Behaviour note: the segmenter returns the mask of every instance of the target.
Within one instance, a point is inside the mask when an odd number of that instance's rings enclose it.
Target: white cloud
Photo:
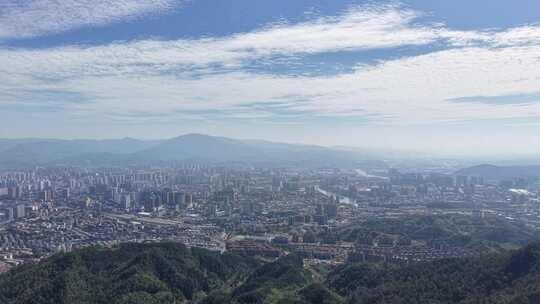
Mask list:
[[[113,23],[151,13],[162,12],[171,8],[178,3],[178,0],[60,0],[2,0],[0,4],[0,39],[14,39],[31,37],[67,31],[85,26],[99,26]]]
[[[494,35],[493,43],[497,46],[527,45],[536,45],[540,44],[540,25],[533,26],[529,25],[530,26],[524,26],[511,29],[507,31],[499,32]]]
[[[352,10],[341,16],[292,25],[284,24],[218,39],[211,38],[194,40],[158,41],[152,40],[122,43],[93,47],[74,46],[37,50],[11,49],[0,50],[0,104],[10,105],[23,103],[30,106],[42,103],[32,92],[77,92],[87,97],[86,103],[61,104],[68,114],[78,117],[110,117],[124,121],[141,120],[140,113],[148,113],[146,120],[168,120],[191,117],[205,117],[208,113],[221,112],[229,118],[270,118],[284,114],[279,112],[303,113],[312,117],[328,116],[370,119],[372,123],[417,124],[469,120],[540,116],[540,104],[492,106],[478,103],[452,103],[447,99],[474,96],[492,96],[536,93],[540,87],[540,27],[529,26],[501,31],[455,31],[439,26],[420,26],[415,24],[418,13],[392,6],[377,9],[370,7]],[[370,66],[362,65],[353,73],[331,76],[295,77],[266,74],[252,74],[246,71],[246,61],[276,56],[388,48],[406,45],[427,45],[435,42],[446,43],[448,49],[423,55],[386,61]],[[243,107],[246,103],[287,103],[286,107],[277,110],[270,107]]]
[[[199,68],[212,64],[219,64],[229,67],[236,67],[245,60],[261,58],[267,56],[351,50],[388,48],[407,45],[421,45],[430,43],[439,38],[436,29],[415,26],[411,23],[418,17],[417,13],[392,6],[380,8],[366,7],[349,11],[342,16],[331,18],[320,18],[315,21],[292,25],[283,24],[248,33],[243,33],[219,39],[212,38],[191,40],[160,41],[150,40],[122,43],[116,43],[104,46],[88,47],[71,46],[44,50],[0,50],[3,60],[3,70],[26,72],[35,76],[51,78],[77,75],[139,73],[157,72],[177,68]]]
[[[494,96],[537,93],[540,86],[540,69],[534,68],[540,66],[540,46],[527,46],[495,49],[467,48],[443,51],[420,56],[389,61],[376,66],[359,69],[356,73],[326,77],[290,77],[266,75],[255,75],[240,71],[215,74],[193,79],[179,79],[173,76],[155,75],[141,75],[137,76],[121,75],[98,76],[70,79],[54,84],[42,84],[48,89],[60,90],[66,88],[95,97],[94,103],[68,104],[71,110],[98,115],[107,114],[120,116],[134,112],[164,115],[161,119],[175,119],[169,115],[176,113],[194,117],[202,116],[205,111],[224,111],[231,117],[271,117],[281,115],[270,110],[250,110],[239,106],[243,104],[260,103],[290,102],[285,110],[300,111],[310,116],[351,117],[361,117],[375,119],[370,123],[391,124],[416,124],[448,122],[466,120],[540,116],[540,104],[491,106],[477,103],[451,103],[447,99],[471,96]],[[157,118],[149,114],[149,120]]]
[[[421,15],[414,11],[401,9],[395,6],[371,7],[367,6],[351,10],[342,16],[330,18],[322,18],[312,22],[294,25],[281,25],[251,33],[238,35],[227,41],[226,48],[233,50],[251,50],[257,55],[267,55],[297,53],[316,53],[343,50],[353,50],[387,48],[408,45],[420,45],[432,42],[437,38],[436,30],[427,27],[415,26],[412,22]]]

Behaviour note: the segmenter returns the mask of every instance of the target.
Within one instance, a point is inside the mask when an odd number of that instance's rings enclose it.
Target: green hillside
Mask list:
[[[378,264],[345,264],[335,269],[321,282],[320,277],[315,278],[299,257],[291,255],[263,264],[251,258],[213,252],[202,249],[191,249],[177,243],[160,243],[156,244],[125,244],[110,249],[95,247],[64,254],[59,254],[37,264],[18,267],[0,277],[0,303],[7,304],[120,303],[184,303],[215,304],[220,303],[307,304],[383,303],[387,304],[430,303],[497,303],[504,304],[540,303],[540,243],[530,245],[520,250],[463,259],[450,259],[401,267]]]
[[[397,238],[406,238],[414,241],[443,243],[447,245],[482,251],[500,252],[506,249],[514,249],[519,248],[531,242],[540,241],[538,231],[519,222],[514,222],[498,217],[488,217],[481,219],[474,219],[469,216],[453,214],[452,215],[410,216],[403,218],[371,218],[361,223],[345,227],[322,235],[321,238],[331,238],[344,241],[354,242],[359,241],[368,242],[382,236],[389,236]]]
[[[258,265],[255,261],[227,254],[220,254],[201,249],[189,249],[181,244],[169,243],[159,244],[123,244],[113,249],[93,247],[70,253],[57,255],[37,265],[21,267],[0,277],[0,303],[11,304],[27,304],[96,303],[117,304],[132,303],[172,303],[204,297],[208,292],[231,282],[240,280]]]
[[[441,260],[429,263],[423,263],[401,268],[377,265],[357,264],[351,264],[342,266],[329,275],[327,282],[329,286],[348,298],[350,303],[383,303],[387,304],[430,303],[540,303],[540,244],[536,243],[511,253],[493,254],[475,258]]]

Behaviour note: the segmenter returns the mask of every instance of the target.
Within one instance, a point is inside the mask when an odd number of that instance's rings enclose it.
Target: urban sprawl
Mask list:
[[[301,255],[308,264],[339,264],[348,260],[405,263],[443,258],[476,255],[477,251],[443,242],[420,241],[404,237],[378,236],[351,241],[344,241],[335,237],[335,231],[363,223],[372,218],[396,219],[413,215],[458,214],[479,220],[488,217],[497,217],[509,221],[517,221],[534,228],[540,228],[539,184],[535,180],[521,179],[492,182],[479,177],[427,172],[421,173],[400,172],[392,169],[371,171],[334,169],[260,168],[245,166],[226,167],[194,165],[162,168],[110,168],[94,169],[67,167],[54,167],[4,172],[0,174],[0,273],[22,263],[37,261],[54,254],[92,245],[111,246],[123,242],[177,241],[192,246],[271,259],[290,253]]]

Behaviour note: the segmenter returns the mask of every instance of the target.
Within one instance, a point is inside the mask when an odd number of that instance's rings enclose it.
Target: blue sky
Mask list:
[[[526,154],[540,152],[540,3],[536,0],[447,0],[360,1],[327,0],[185,0],[3,0],[0,7],[0,137],[114,138],[128,136],[140,138],[166,138],[189,132],[196,132],[242,138],[252,138],[331,145],[417,149],[458,154]]]

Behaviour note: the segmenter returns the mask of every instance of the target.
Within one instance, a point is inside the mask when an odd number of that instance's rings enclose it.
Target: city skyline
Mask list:
[[[518,4],[505,1],[449,1],[442,3],[420,0],[396,1],[276,1],[268,2],[238,1],[231,3],[224,1],[129,0],[117,1],[7,1],[0,5],[0,63],[3,72],[0,79],[0,138],[40,137],[45,138],[121,138],[164,139],[188,133],[199,133],[245,139],[251,138],[294,143],[371,148],[386,148],[469,155],[501,154],[507,156],[534,154],[539,151],[540,81],[540,3],[525,0]]]

